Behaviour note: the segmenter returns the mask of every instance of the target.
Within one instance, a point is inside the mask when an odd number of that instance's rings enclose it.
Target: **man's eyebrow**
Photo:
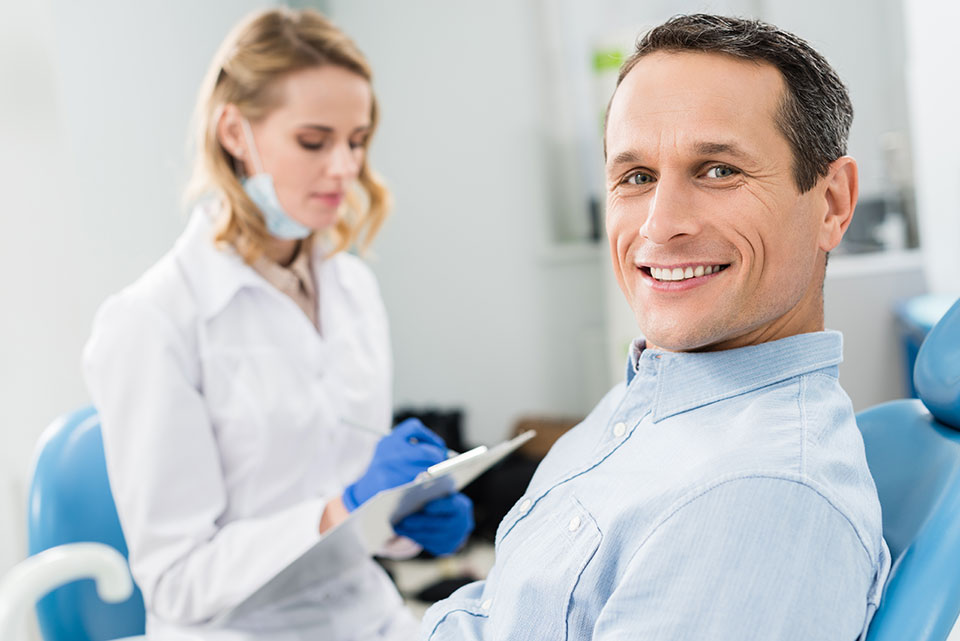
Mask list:
[[[738,159],[747,160],[752,158],[751,154],[734,143],[705,141],[694,143],[693,149],[698,155],[703,156],[729,155]],[[642,155],[633,150],[625,150],[615,155],[607,161],[606,166],[611,169],[621,165],[627,165],[642,164],[643,160]]]
[[[606,162],[607,166],[616,166],[622,164],[635,164],[641,162],[641,156],[632,150],[626,150],[617,154],[611,159]]]
[[[751,157],[749,153],[733,143],[717,142],[699,142],[694,145],[694,150],[700,155],[707,156],[720,155],[724,154],[733,156],[739,158],[747,159]]]

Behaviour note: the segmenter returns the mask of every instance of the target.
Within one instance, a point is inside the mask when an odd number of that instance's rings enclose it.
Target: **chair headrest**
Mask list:
[[[919,397],[930,411],[940,422],[960,430],[960,299],[952,305],[946,314],[930,331],[919,350],[914,369],[914,385]]]

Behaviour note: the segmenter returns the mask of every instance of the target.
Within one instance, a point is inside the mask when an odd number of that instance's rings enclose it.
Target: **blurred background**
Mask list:
[[[355,39],[372,63],[383,118],[370,155],[394,192],[396,207],[370,257],[392,319],[396,406],[462,411],[463,439],[470,444],[499,442],[521,418],[572,419],[584,415],[623,374],[626,346],[636,333],[635,323],[612,278],[603,230],[600,123],[620,62],[642,31],[677,13],[700,11],[757,17],[796,32],[826,56],[849,86],[856,111],[849,152],[860,161],[862,198],[847,239],[831,258],[825,289],[827,326],[844,332],[846,349],[840,377],[857,410],[907,394],[902,301],[924,294],[960,296],[960,174],[954,154],[960,143],[953,26],[960,22],[960,4],[944,0],[819,0],[637,1],[515,0],[329,0],[286,4],[322,10]],[[189,172],[186,138],[193,102],[206,65],[231,25],[249,11],[278,4],[258,0],[0,1],[0,302],[0,575],[23,556],[25,499],[32,451],[42,429],[56,416],[90,402],[80,372],[80,352],[102,299],[129,283],[168,250],[187,220],[180,194]]]

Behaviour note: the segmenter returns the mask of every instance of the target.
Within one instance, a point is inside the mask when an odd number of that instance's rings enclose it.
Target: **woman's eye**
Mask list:
[[[324,141],[318,141],[298,140],[301,147],[307,150],[314,151],[322,149],[324,145]]]
[[[708,169],[706,173],[707,177],[712,178],[726,178],[739,173],[737,170],[731,167],[722,165],[717,165]]]
[[[653,176],[644,172],[637,172],[628,176],[624,182],[629,184],[638,185],[645,185],[654,182]]]
[[[352,150],[360,149],[364,147],[366,143],[365,139],[362,140],[350,141],[349,145]]]

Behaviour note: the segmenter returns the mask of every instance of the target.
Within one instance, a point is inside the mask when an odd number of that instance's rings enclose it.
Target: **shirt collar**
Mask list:
[[[254,270],[275,287],[294,298],[303,297],[314,299],[316,295],[312,270],[309,244],[299,246],[292,261],[286,267],[271,260],[264,255],[259,256],[251,265]]]
[[[238,255],[228,244],[219,248],[215,242],[215,219],[217,207],[208,203],[196,207],[185,230],[176,243],[174,251],[177,255],[185,278],[189,281],[194,292],[199,311],[206,320],[220,313],[240,290],[250,287],[273,287]],[[338,282],[344,286],[342,272],[333,265],[336,261],[325,261],[327,247],[321,242],[312,242],[311,247],[311,257],[316,283],[318,272],[323,262],[325,268],[331,268]]]
[[[654,421],[811,372],[828,368],[834,368],[827,373],[836,377],[836,367],[842,360],[842,335],[834,330],[797,335],[753,346],[714,352],[668,352],[644,348],[645,342],[640,338],[631,345],[627,377],[627,385],[641,372],[649,372],[656,381],[653,415]]]

